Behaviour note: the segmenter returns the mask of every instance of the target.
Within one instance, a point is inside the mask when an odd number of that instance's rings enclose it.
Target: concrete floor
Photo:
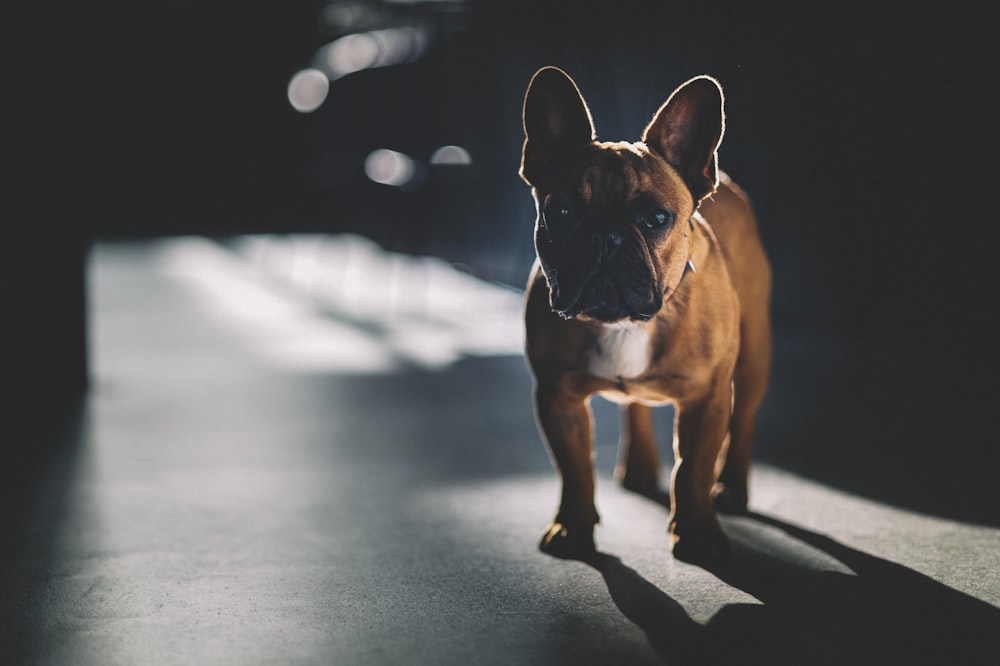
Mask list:
[[[178,239],[140,244],[98,243],[91,258],[94,389],[77,418],[61,431],[51,419],[21,427],[15,434],[40,453],[22,462],[8,488],[0,601],[0,662],[14,664],[917,664],[994,663],[1000,648],[1000,530],[876,502],[763,463],[755,466],[751,516],[724,520],[736,553],[732,564],[711,572],[673,560],[668,554],[664,506],[621,490],[611,480],[617,433],[614,410],[598,402],[599,555],[589,562],[557,561],[538,552],[535,543],[555,510],[558,481],[533,426],[529,375],[518,355],[517,295],[468,281],[436,264],[383,257],[361,242],[315,244],[286,262],[288,245],[245,239],[226,248],[202,241]],[[356,280],[355,289],[337,295],[309,262],[326,252],[348,252],[335,283]],[[779,389],[763,428],[788,406]],[[493,314],[476,313],[471,303],[491,299]],[[407,290],[419,286],[419,308]]]

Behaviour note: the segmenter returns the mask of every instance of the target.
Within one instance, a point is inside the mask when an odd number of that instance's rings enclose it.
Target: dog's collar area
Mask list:
[[[691,254],[686,262],[679,281],[673,289],[667,288],[664,295],[668,298],[671,293],[677,290],[677,289],[689,273],[694,274],[698,272],[695,264],[693,255],[694,251],[692,243]],[[688,219],[689,229],[693,232],[695,227],[694,216]]]
[[[696,274],[697,270],[692,255],[685,264],[685,265],[680,278],[676,286],[672,289],[668,287],[665,291],[664,294],[665,299],[669,298],[670,294],[677,291],[680,286],[683,282],[685,278],[689,273]]]
[[[689,273],[697,273],[696,267],[694,263],[693,254],[693,246],[692,249],[692,253],[687,262],[683,271],[681,279]],[[693,232],[695,227],[694,222],[694,217],[693,215],[688,219],[689,229]]]

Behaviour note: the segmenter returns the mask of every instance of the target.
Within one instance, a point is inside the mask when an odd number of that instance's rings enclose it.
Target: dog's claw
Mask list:
[[[578,529],[571,529],[557,522],[551,525],[542,537],[539,548],[542,552],[561,559],[585,559],[596,551],[592,530]]]

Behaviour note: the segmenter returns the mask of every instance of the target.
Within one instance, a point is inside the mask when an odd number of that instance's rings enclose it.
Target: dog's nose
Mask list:
[[[594,240],[595,248],[595,252],[598,258],[603,259],[609,259],[613,257],[623,242],[623,236],[621,232],[616,230],[599,231]]]

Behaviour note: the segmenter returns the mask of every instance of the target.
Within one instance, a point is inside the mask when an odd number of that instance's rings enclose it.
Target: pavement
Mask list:
[[[923,664],[990,663],[1000,652],[1000,522],[947,494],[908,491],[924,482],[864,484],[882,457],[860,458],[848,443],[841,454],[789,453],[792,439],[819,440],[854,432],[858,442],[892,428],[832,417],[839,408],[808,370],[837,365],[823,340],[778,340],[775,385],[761,418],[762,460],[753,468],[751,515],[723,519],[734,548],[733,562],[710,571],[671,559],[663,505],[620,489],[612,480],[617,433],[615,408],[597,399],[598,554],[585,562],[556,560],[537,551],[537,541],[555,511],[559,482],[533,425],[529,376],[520,354],[519,293],[472,278],[438,261],[385,254],[363,239],[348,237],[245,237],[219,242],[196,238],[96,243],[89,258],[94,388],[70,419],[28,418],[11,436],[36,453],[9,467],[0,589],[0,662],[14,664]],[[670,409],[656,416],[660,432],[670,432]],[[827,411],[824,422],[806,408],[821,401]]]

